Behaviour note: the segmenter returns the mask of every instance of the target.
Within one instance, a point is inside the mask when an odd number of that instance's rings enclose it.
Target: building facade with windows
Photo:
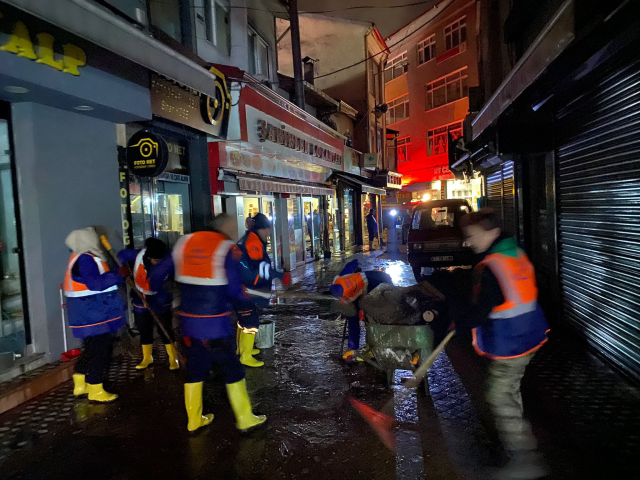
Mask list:
[[[387,156],[397,154],[398,172],[402,174],[403,190],[412,191],[413,198],[466,198],[473,204],[481,192],[479,180],[472,180],[469,186],[455,180],[448,167],[448,152],[449,136],[454,140],[462,136],[463,121],[469,110],[469,87],[478,85],[478,70],[476,33],[477,1],[451,0],[442,2],[386,39],[391,51],[383,72],[387,105],[386,122],[389,128],[398,131],[397,138],[387,144]]]

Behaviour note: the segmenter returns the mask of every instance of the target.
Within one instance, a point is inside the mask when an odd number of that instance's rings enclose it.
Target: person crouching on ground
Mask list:
[[[276,270],[272,266],[271,261],[267,253],[267,242],[271,232],[271,222],[263,213],[258,213],[253,218],[254,222],[253,226],[237,244],[242,254],[240,261],[240,267],[242,283],[247,289],[264,290],[270,294],[273,279],[278,278],[287,289],[292,281],[289,273]],[[237,344],[241,363],[246,366],[253,367],[262,367],[265,363],[256,359],[252,356],[258,354],[260,350],[254,349],[255,336],[259,328],[259,316],[257,310],[257,304],[267,305],[269,301],[256,296],[247,299],[234,302],[238,319]]]
[[[75,338],[83,339],[83,347],[81,356],[75,366],[75,372],[73,376],[75,396],[87,394],[90,401],[103,402],[111,402],[118,398],[117,394],[108,393],[103,386],[104,378],[110,365],[115,331],[125,325],[125,308],[124,303],[118,292],[118,286],[124,283],[127,273],[111,272],[105,260],[98,235],[93,227],[71,231],[64,244],[72,251],[67,267],[64,280],[64,292],[67,298],[66,306],[69,325]]]
[[[169,335],[173,333],[171,308],[173,299],[172,294],[164,288],[163,281],[158,291],[153,289],[150,284],[152,276],[159,263],[169,261],[171,253],[164,242],[155,238],[148,238],[145,242],[143,249],[124,249],[118,253],[118,258],[123,265],[129,265],[132,269],[135,287],[144,296],[147,303],[155,313]],[[153,363],[152,351],[155,322],[150,312],[143,304],[138,294],[132,292],[134,319],[140,335],[140,340],[143,357],[141,363],[135,367],[139,370],[145,369]],[[178,356],[172,338],[168,338],[159,327],[158,332],[165,346],[169,359],[170,370],[179,370]]]
[[[504,235],[499,227],[497,219],[489,209],[467,214],[459,221],[466,241],[476,253],[482,257],[475,269],[475,279],[473,305],[468,314],[454,324],[457,333],[472,330],[474,348],[478,354],[491,360],[486,387],[486,399],[492,411],[501,442],[510,459],[508,464],[499,472],[499,478],[535,479],[544,476],[546,472],[536,451],[537,445],[529,424],[523,417],[523,408],[520,387],[525,370],[537,351],[547,340],[548,324],[539,303],[534,268],[524,252],[517,245],[515,238]]]
[[[348,263],[336,278],[330,288],[331,294],[345,303],[349,304],[353,303],[356,309],[357,314],[347,317],[348,333],[348,349],[343,355],[343,359],[347,362],[359,361],[355,351],[359,349],[360,337],[360,315],[359,300],[378,286],[383,283],[387,283],[392,284],[392,278],[387,274],[377,270],[362,272],[358,265],[357,259]]]

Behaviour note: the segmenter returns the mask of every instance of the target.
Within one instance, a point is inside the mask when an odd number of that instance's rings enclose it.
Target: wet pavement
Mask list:
[[[205,411],[216,414],[212,425],[194,434],[187,434],[181,375],[167,371],[165,351],[155,348],[156,365],[144,372],[135,371],[137,360],[124,356],[114,359],[107,384],[122,397],[115,404],[101,405],[72,397],[72,386],[68,383],[0,417],[0,478],[5,479],[184,479],[401,479],[488,479],[492,466],[501,460],[489,415],[482,401],[483,364],[470,347],[468,338],[455,339],[429,372],[430,395],[396,386],[387,389],[385,374],[365,364],[346,365],[339,359],[343,325],[330,310],[330,302],[290,301],[271,306],[265,314],[276,322],[276,345],[262,354],[266,367],[248,370],[247,381],[255,412],[268,415],[267,426],[249,435],[238,434],[221,379],[214,374],[205,386]],[[555,335],[530,364],[523,386],[524,405],[554,479],[640,478],[640,394],[570,337]],[[348,403],[350,395],[378,409],[390,404],[398,420],[394,430],[398,451],[388,451]],[[324,292],[347,258],[322,261],[295,270],[295,290],[307,293]],[[430,280],[450,298],[452,318],[465,308],[470,279],[470,270],[434,272]],[[399,286],[415,283],[410,269],[401,259],[359,253],[363,269],[382,267]],[[409,373],[396,371],[397,379]]]

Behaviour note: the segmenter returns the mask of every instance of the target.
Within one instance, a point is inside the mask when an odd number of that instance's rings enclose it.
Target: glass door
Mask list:
[[[298,197],[287,198],[288,234],[290,254],[290,265],[300,265],[305,263],[305,239],[304,232],[306,228],[303,219],[302,199]]]
[[[278,256],[273,253],[278,250],[277,245],[277,238],[275,226],[276,226],[276,222],[275,205],[273,197],[261,197],[261,211],[271,222],[271,231],[270,238],[267,244],[267,252],[272,261],[273,261],[276,268],[280,268]]]
[[[315,257],[313,240],[314,236],[313,227],[314,222],[313,219],[313,198],[302,198],[303,206],[305,226],[304,231],[305,259],[306,262],[312,261]]]
[[[157,181],[156,186],[155,205],[157,238],[165,242],[170,248],[174,247],[180,236],[191,232],[190,219],[191,221],[189,184],[185,183],[178,183],[162,181]]]
[[[353,199],[354,193],[353,189],[344,189],[344,207],[345,229],[345,248],[355,244],[354,219],[354,204]]]
[[[315,254],[315,258],[318,259],[322,256],[325,249],[323,246],[324,218],[324,208],[321,197],[313,197],[312,202],[312,211],[313,237],[313,249]]]
[[[7,117],[1,117],[4,109],[0,108],[0,272],[1,276],[0,301],[0,372],[11,369],[25,353],[28,337],[28,326],[24,308],[24,304],[22,284],[22,261],[14,199],[13,176],[11,158],[11,147],[9,139],[9,125]]]

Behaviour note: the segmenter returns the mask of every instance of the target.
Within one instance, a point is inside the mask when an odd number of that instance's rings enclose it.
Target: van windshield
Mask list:
[[[454,227],[462,215],[468,213],[468,208],[463,205],[449,205],[440,207],[424,208],[417,209],[414,213],[412,224],[412,229],[421,230],[448,228]]]

